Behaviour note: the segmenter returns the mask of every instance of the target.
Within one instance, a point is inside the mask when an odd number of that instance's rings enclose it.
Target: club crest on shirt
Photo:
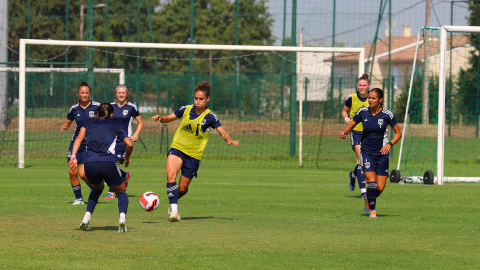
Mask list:
[[[89,117],[94,117],[94,111],[90,111],[89,113]]]
[[[127,116],[126,115],[128,114],[128,110],[123,110],[123,115]]]
[[[384,119],[378,119],[378,123],[380,127],[382,126],[384,121],[382,120]]]

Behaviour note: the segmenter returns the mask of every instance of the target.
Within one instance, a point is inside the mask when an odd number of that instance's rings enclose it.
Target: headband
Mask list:
[[[119,87],[123,87],[127,90],[127,94],[129,90],[128,89],[124,84],[119,84],[115,89],[115,93],[116,91]]]

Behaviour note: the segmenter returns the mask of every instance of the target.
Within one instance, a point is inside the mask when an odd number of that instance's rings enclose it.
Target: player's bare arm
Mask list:
[[[241,142],[237,140],[237,141],[232,140],[231,138],[226,132],[223,127],[218,127],[217,130],[219,133],[227,143],[228,145],[232,144],[238,147],[240,143]]]
[[[341,112],[342,116],[347,124],[350,124],[351,120],[352,122],[351,118],[348,117],[348,112],[349,114],[350,107],[347,107],[345,104]]]
[[[401,139],[402,135],[401,131],[398,124],[396,124],[393,128],[395,134],[393,139],[390,142],[394,145]],[[388,154],[390,150],[393,146],[389,144],[385,144],[380,151],[383,154]]]
[[[139,133],[140,133],[144,126],[144,123],[142,118],[141,115],[140,115],[135,118],[137,120],[138,124],[137,128],[135,132],[131,137],[131,141],[134,142],[138,140]]]
[[[174,113],[171,114],[167,116],[164,116],[156,115],[151,118],[151,120],[155,121],[155,122],[168,123],[178,119]]]
[[[349,124],[340,134],[340,138],[342,139],[346,139],[348,134],[351,132],[357,123],[352,120],[351,120]]]
[[[85,137],[86,131],[86,130],[83,126],[80,130],[78,135],[77,138],[76,138],[73,146],[71,155],[72,155],[71,159],[70,160],[70,170],[74,169],[73,168],[78,166],[77,162],[76,155],[80,147],[81,143]]]
[[[67,130],[70,126],[73,121],[72,121],[68,119],[67,119],[63,125],[61,126],[60,131],[61,132],[63,132]]]

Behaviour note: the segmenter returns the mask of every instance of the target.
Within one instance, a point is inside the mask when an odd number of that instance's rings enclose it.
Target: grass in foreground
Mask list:
[[[439,268],[444,269],[477,268],[480,249],[478,220],[480,184],[449,183],[443,186],[401,185],[388,183],[385,192],[378,200],[377,219],[368,218],[363,212],[363,203],[359,196],[358,186],[354,192],[348,191],[346,172],[299,169],[281,170],[247,169],[200,169],[198,179],[194,179],[189,192],[180,202],[179,209],[182,221],[170,224],[166,216],[168,201],[165,190],[165,172],[163,168],[130,168],[133,173],[128,190],[130,204],[127,220],[128,233],[119,235],[117,201],[100,199],[87,232],[77,230],[87,206],[72,206],[73,196],[65,167],[32,167],[24,169],[2,168],[0,207],[0,267],[32,269],[89,269],[93,268],[156,269],[174,268],[187,269],[318,269],[335,268],[404,269]],[[151,213],[144,212],[138,204],[139,196],[146,191],[155,191],[162,200],[159,209]],[[82,184],[84,199],[88,198],[88,188]]]

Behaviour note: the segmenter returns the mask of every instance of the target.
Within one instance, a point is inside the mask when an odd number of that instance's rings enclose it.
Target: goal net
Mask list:
[[[402,147],[400,152],[398,168],[406,182],[424,183],[424,176],[426,171],[431,171],[435,176],[434,180],[437,185],[446,182],[480,182],[479,116],[480,112],[480,60],[479,56],[480,34],[480,27],[467,27],[445,26],[440,28],[422,28],[419,33],[412,75],[408,85],[410,90],[404,92],[396,103],[397,117],[405,117],[403,130]]]
[[[0,165],[11,164],[20,167],[27,165],[64,165],[75,123],[64,133],[58,132],[70,108],[77,100],[77,87],[84,80],[92,86],[91,100],[99,102],[115,102],[115,87],[120,83],[119,74],[97,72],[96,68],[104,67],[108,56],[108,69],[124,69],[124,82],[129,89],[130,102],[136,105],[144,122],[144,127],[134,147],[131,165],[148,166],[157,166],[164,162],[172,139],[180,121],[175,121],[165,125],[153,122],[150,117],[157,114],[168,115],[186,104],[193,104],[194,86],[201,81],[209,81],[212,87],[211,98],[207,105],[218,117],[222,125],[234,140],[241,140],[240,147],[227,146],[219,134],[212,134],[202,160],[202,166],[217,167],[228,167],[291,168],[298,167],[300,160],[303,167],[348,168],[355,160],[347,141],[338,139],[338,133],[345,127],[340,120],[341,104],[348,94],[355,91],[356,78],[363,72],[364,48],[328,48],[306,47],[206,45],[64,41],[45,40],[21,40],[20,46],[19,71],[8,71],[9,101],[7,123],[4,133],[9,134],[1,144]],[[44,50],[48,46],[52,52],[62,53],[67,47],[78,55],[92,53],[92,69],[79,72],[70,71],[35,73],[27,67],[25,49],[27,44],[32,52],[37,48]],[[351,74],[344,74],[343,80],[336,80],[331,88],[331,58],[334,53],[349,53],[359,55],[352,63],[353,68]],[[344,161],[345,152],[351,158]],[[133,120],[134,130],[137,122]]]

